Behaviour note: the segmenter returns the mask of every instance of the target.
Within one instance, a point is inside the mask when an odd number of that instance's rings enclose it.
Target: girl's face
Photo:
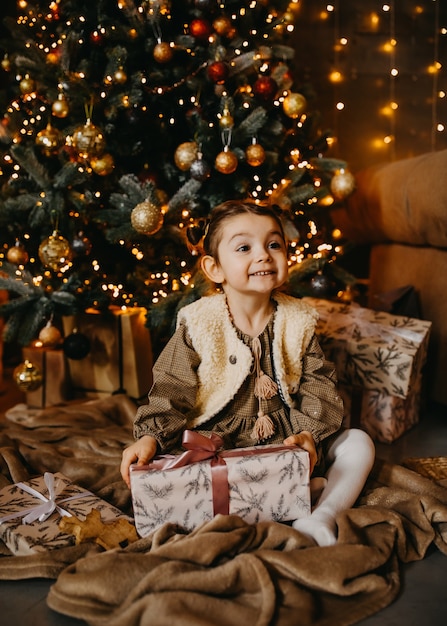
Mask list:
[[[232,292],[239,294],[268,294],[285,283],[288,276],[287,251],[283,237],[276,221],[271,216],[261,216],[249,213],[245,213],[230,218],[221,225],[221,237],[218,247],[218,259],[209,256],[204,258],[202,266],[205,272],[213,282],[221,284],[227,296]]]

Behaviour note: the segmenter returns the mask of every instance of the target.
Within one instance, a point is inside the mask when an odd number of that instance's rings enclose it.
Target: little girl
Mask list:
[[[134,426],[135,442],[123,451],[121,474],[129,486],[129,468],[132,463],[146,464],[158,453],[181,453],[182,432],[186,429],[194,429],[205,435],[212,431],[223,437],[225,449],[272,443],[297,444],[309,453],[312,477],[326,477],[325,486],[310,515],[293,523],[294,528],[312,538],[320,545],[330,545],[336,542],[337,527],[335,519],[338,513],[353,506],[365,483],[374,461],[374,445],[366,432],[355,429],[341,430],[343,404],[337,392],[334,368],[324,357],[315,335],[317,312],[306,303],[280,292],[288,277],[287,246],[281,221],[272,209],[241,201],[227,201],[213,209],[203,244],[202,269],[207,278],[219,288],[220,293],[204,297],[180,310],[176,330],[154,366],[154,382],[146,405],[139,407]]]

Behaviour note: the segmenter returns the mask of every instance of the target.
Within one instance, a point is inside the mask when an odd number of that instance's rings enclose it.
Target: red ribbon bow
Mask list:
[[[225,458],[234,457],[244,455],[253,456],[273,451],[280,451],[297,449],[297,446],[274,445],[258,446],[251,449],[245,449],[223,450],[219,452],[223,445],[223,439],[218,435],[211,432],[209,438],[195,431],[185,430],[183,434],[182,445],[187,450],[179,455],[161,455],[153,459],[147,466],[132,466],[132,470],[165,470],[183,467],[201,461],[210,460],[212,487],[213,511],[214,515],[220,514],[229,515],[230,491],[228,481],[228,472]]]
[[[223,439],[218,435],[212,432],[209,437],[194,431],[186,430],[183,435],[182,444],[186,451],[179,455],[162,455],[156,458],[146,466],[137,469],[161,470],[165,470],[183,467],[195,463],[206,460],[211,460],[212,495],[213,501],[213,511],[214,515],[220,514],[229,515],[229,496],[228,475],[226,463],[222,457],[218,455],[218,450],[222,448],[223,444]]]

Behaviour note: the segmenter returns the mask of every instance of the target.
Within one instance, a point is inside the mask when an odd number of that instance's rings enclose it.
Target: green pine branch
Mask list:
[[[201,182],[193,179],[190,179],[179,188],[177,192],[173,195],[169,201],[168,206],[168,211],[177,211],[194,198],[198,192],[202,184]]]
[[[28,149],[20,144],[12,146],[11,151],[14,158],[22,168],[24,168],[33,179],[41,190],[48,189],[51,183],[50,177],[46,168],[38,159],[33,149]]]
[[[264,107],[256,107],[238,126],[234,132],[234,137],[235,143],[246,141],[257,136],[260,130],[264,127],[268,120],[268,114]]]
[[[0,305],[0,316],[6,319],[2,338],[7,342],[18,341],[19,345],[26,346],[37,336],[40,330],[49,319],[56,315],[67,315],[75,313],[78,309],[78,303],[75,295],[66,290],[73,286],[73,278],[70,285],[64,285],[59,291],[48,292],[42,287],[34,284],[32,275],[26,271],[22,272],[20,279],[17,275],[17,267],[6,262],[0,264],[0,288],[9,292],[10,298]]]

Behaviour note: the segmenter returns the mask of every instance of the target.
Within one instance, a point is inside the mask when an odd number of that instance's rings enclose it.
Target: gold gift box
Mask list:
[[[68,359],[68,366],[75,397],[98,397],[115,393],[124,393],[136,400],[147,395],[152,383],[152,351],[149,329],[145,326],[146,310],[140,307],[122,309],[112,308],[104,313],[91,310],[72,316],[63,317],[63,328],[65,337],[76,331],[82,333],[89,339],[91,348],[89,354],[81,360]]]
[[[38,389],[26,392],[26,402],[29,408],[43,408],[65,403],[73,398],[73,393],[69,373],[67,360],[62,349],[49,348],[36,345],[24,347],[22,351],[23,360],[28,360],[35,366],[39,368],[42,376],[42,384]]]

